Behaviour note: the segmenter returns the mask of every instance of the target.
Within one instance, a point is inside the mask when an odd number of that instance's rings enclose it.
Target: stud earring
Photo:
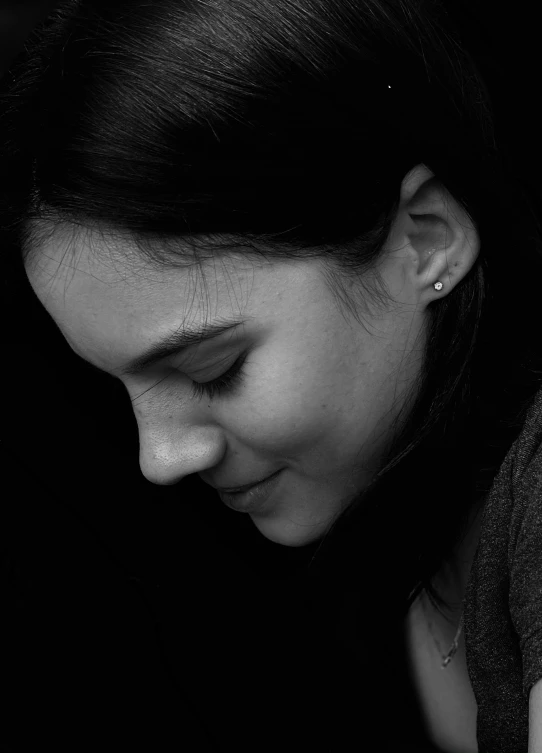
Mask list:
[[[435,290],[440,291],[443,287],[443,283],[439,281],[437,281],[434,285]]]

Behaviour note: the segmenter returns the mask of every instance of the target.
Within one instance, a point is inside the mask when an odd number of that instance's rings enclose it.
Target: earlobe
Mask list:
[[[478,234],[473,224],[468,220],[457,220],[458,213],[454,207],[454,218],[450,212],[450,223],[443,229],[440,217],[433,228],[433,237],[438,239],[437,245],[429,248],[424,248],[424,241],[420,242],[420,237],[428,235],[426,226],[420,236],[414,231],[409,238],[415,257],[416,275],[416,283],[421,292],[426,288],[432,297],[437,293],[441,296],[450,292],[468,273],[472,267],[477,257],[479,249],[479,243]]]

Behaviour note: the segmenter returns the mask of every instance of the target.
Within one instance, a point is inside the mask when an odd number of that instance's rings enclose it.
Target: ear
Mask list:
[[[462,280],[472,267],[479,253],[480,241],[476,226],[463,208],[425,165],[419,164],[406,175],[401,185],[399,210],[389,238],[390,250],[401,255],[404,265],[404,273],[419,303],[423,306],[446,295]],[[442,283],[441,289],[437,291],[433,285],[438,282]]]

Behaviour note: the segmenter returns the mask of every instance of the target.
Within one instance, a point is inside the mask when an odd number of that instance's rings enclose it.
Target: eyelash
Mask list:
[[[205,396],[210,399],[227,391],[233,390],[242,380],[244,375],[241,370],[249,354],[245,353],[236,360],[230,369],[217,378],[205,383],[192,382],[192,396],[201,399]]]

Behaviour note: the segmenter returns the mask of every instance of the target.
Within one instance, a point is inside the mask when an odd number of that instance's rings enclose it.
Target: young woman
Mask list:
[[[542,346],[532,329],[540,313],[531,283],[542,278],[541,211],[515,168],[476,51],[442,3],[327,0],[252,2],[93,2],[69,0],[38,26],[3,81],[3,170],[9,185],[1,216],[34,293],[76,355],[121,381],[130,397],[139,433],[141,474],[155,485],[173,485],[194,474],[232,509],[247,514],[263,539],[289,548],[316,545],[311,571],[349,578],[356,608],[354,645],[366,652],[379,621],[401,620],[415,700],[421,712],[429,741],[442,752],[542,752],[542,605],[536,598],[542,564],[536,545],[540,531]]]

